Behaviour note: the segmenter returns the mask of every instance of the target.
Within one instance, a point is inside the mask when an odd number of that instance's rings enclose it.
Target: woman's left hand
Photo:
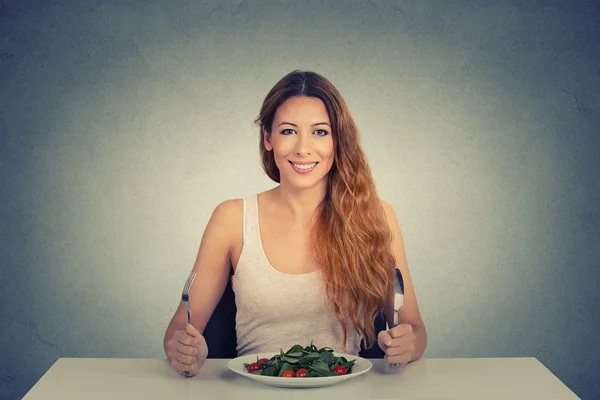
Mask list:
[[[378,335],[378,345],[386,354],[385,358],[388,363],[398,363],[402,365],[408,364],[412,359],[416,341],[417,338],[413,331],[412,325],[408,324],[401,324],[386,331],[380,331]]]

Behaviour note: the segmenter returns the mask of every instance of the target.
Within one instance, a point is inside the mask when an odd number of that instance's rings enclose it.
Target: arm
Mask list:
[[[417,299],[410,275],[405,252],[405,248],[399,224],[395,213],[391,205],[386,202],[382,201],[382,205],[384,209],[390,230],[393,237],[391,248],[396,261],[396,265],[401,272],[404,284],[404,303],[398,313],[398,325],[407,324],[411,326],[416,339],[413,343],[414,347],[409,361],[413,361],[421,358],[427,345],[427,332],[419,310]],[[386,319],[389,327],[393,327],[393,292],[386,308]]]
[[[242,199],[225,201],[216,207],[208,223],[202,238],[195,263],[192,270],[196,272],[196,277],[191,288],[189,298],[192,325],[201,333],[202,333],[222,295],[229,278],[231,265],[230,260],[231,250],[237,237],[241,237],[242,223]],[[177,330],[186,330],[187,320],[187,312],[184,304],[180,301],[179,305],[166,330],[163,341],[164,352],[168,358],[167,344]]]

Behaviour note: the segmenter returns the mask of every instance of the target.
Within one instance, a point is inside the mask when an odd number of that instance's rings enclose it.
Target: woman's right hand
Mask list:
[[[208,355],[208,349],[205,339],[197,329],[188,323],[185,330],[176,330],[167,344],[167,356],[171,363],[171,367],[178,373],[183,375],[186,371],[190,373],[190,376],[195,376],[203,365]]]

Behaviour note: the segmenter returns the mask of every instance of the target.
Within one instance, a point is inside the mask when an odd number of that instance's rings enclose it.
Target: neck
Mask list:
[[[315,185],[314,187],[302,189],[292,188],[286,185],[282,184],[276,188],[275,192],[281,204],[290,214],[293,220],[303,225],[310,224],[314,216],[314,212],[322,202],[325,197],[326,191],[326,180],[323,184]]]

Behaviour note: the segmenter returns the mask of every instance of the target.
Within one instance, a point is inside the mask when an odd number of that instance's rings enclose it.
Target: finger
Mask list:
[[[398,356],[407,353],[412,353],[414,350],[414,344],[412,343],[406,343],[400,346],[392,346],[387,348],[385,352],[386,356]]]
[[[416,337],[413,335],[405,335],[392,339],[390,345],[387,347],[400,347],[405,346],[405,345],[414,343],[416,341]]]
[[[392,338],[388,331],[383,330],[379,332],[378,337],[378,342],[379,346],[383,349],[388,347],[392,342]]]
[[[186,340],[186,338],[191,338],[191,336],[184,330],[179,330],[175,332],[170,340],[176,343],[181,343],[185,344]]]
[[[201,335],[196,336],[198,337],[193,337],[188,334],[187,331],[181,331],[181,335],[177,339],[176,346],[174,346],[176,351],[182,354],[194,356],[202,360],[208,356],[208,349],[207,344],[205,338]]]
[[[395,356],[387,356],[387,355],[384,357],[387,362],[390,363],[403,365],[407,365],[410,361],[411,357],[411,353],[403,353],[403,354]]]
[[[196,341],[196,339],[185,332],[177,338],[177,341],[181,344],[186,346],[190,346],[194,345]]]
[[[197,358],[192,356],[183,354],[177,351],[174,355],[173,359],[184,365],[192,365],[197,362]]]
[[[188,346],[180,344],[177,347],[177,351],[182,354],[185,355],[195,357],[199,354],[199,348],[195,346]]]
[[[408,324],[402,324],[388,330],[389,333],[392,338],[398,338],[406,335],[412,333],[412,326]]]
[[[186,326],[185,330],[190,336],[195,337],[200,336],[200,332],[192,325],[188,323]]]
[[[194,366],[194,364],[189,364],[180,362],[180,361],[175,358],[173,358],[170,363],[171,363],[171,366],[175,371],[180,372],[190,371]]]
[[[185,374],[183,373],[188,372],[193,376],[197,374],[199,370],[199,367],[197,363],[191,364],[192,365],[187,364],[183,364],[176,360],[172,360],[171,362],[171,366],[176,372],[180,374]]]

